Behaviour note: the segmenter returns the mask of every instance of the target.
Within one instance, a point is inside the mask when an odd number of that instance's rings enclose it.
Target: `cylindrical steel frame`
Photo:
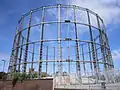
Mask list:
[[[99,16],[99,15],[95,13],[88,9],[73,5],[65,5],[57,4],[59,5],[49,6],[45,6],[35,9],[31,10],[27,13],[23,15],[21,19],[19,20],[16,32],[14,39],[11,57],[10,59],[9,68],[8,67],[9,72],[29,72],[28,70],[31,68],[38,72],[39,78],[41,78],[42,72],[46,72],[46,74],[50,75],[54,75],[58,73],[62,74],[65,72],[69,74],[70,73],[77,73],[78,76],[85,75],[90,71],[92,75],[95,74],[97,78],[98,76],[98,72],[99,74],[100,70],[114,68],[113,62],[107,36],[106,33],[105,27],[103,21]],[[68,29],[67,31],[67,27],[68,25]]]

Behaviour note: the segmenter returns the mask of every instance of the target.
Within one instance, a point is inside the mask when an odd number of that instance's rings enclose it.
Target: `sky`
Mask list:
[[[13,41],[15,33],[16,28],[18,21],[22,15],[32,9],[42,6],[59,4],[73,4],[82,7],[88,8],[93,11],[100,15],[104,21],[107,31],[107,33],[109,41],[110,46],[112,53],[115,66],[115,68],[120,68],[120,42],[119,37],[120,39],[120,29],[119,31],[120,25],[120,7],[119,9],[120,4],[120,0],[117,1],[117,7],[115,0],[0,0],[0,60],[4,59],[5,61],[6,59],[5,71],[7,71],[8,64],[12,48]],[[1,60],[0,62],[0,70],[1,72],[3,67],[3,63]]]

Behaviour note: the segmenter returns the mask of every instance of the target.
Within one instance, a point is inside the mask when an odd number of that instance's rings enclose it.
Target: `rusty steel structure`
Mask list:
[[[97,76],[99,71],[104,70],[110,69],[114,68],[113,62],[109,45],[105,27],[103,20],[101,19],[99,15],[92,11],[88,9],[73,5],[68,5],[56,4],[58,5],[48,6],[42,6],[42,7],[31,10],[27,13],[22,16],[18,23],[18,24],[14,39],[12,51],[10,59],[9,67],[8,69],[10,73],[13,72],[29,72],[29,68],[34,69],[34,71],[38,72],[39,78],[41,78],[41,72],[45,72],[50,75],[67,73],[68,74],[72,73],[76,73],[79,76],[86,75],[88,71],[89,72],[93,73],[94,71],[95,76]]]

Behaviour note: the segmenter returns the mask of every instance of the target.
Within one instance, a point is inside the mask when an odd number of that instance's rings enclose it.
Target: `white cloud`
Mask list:
[[[120,14],[120,8],[116,7],[116,0],[91,0],[93,1],[89,0],[70,0],[66,3],[76,5],[82,7],[87,8],[95,12],[101,17],[102,17],[105,23],[105,24],[116,23],[120,22],[119,18]],[[55,19],[56,21],[57,19],[57,9],[55,8],[50,9],[46,10],[47,14],[46,12],[47,16],[48,16]],[[69,17],[70,19],[73,15],[73,12],[70,10],[69,9],[66,13],[66,11],[62,12],[61,20],[63,17]],[[80,13],[82,14],[77,16],[79,17],[78,18],[82,20],[82,21],[86,21],[87,20],[85,15],[83,14],[85,13]],[[40,23],[40,19],[37,17],[35,17],[35,19],[36,23]],[[95,18],[93,16],[92,18],[91,16],[93,23],[95,22]],[[120,1],[118,0],[117,4],[120,4]],[[82,18],[85,18],[83,19],[81,19],[81,18],[82,15]],[[66,14],[67,12],[67,16]]]
[[[116,0],[100,0],[100,2],[107,4],[114,3],[116,3]]]
[[[120,60],[120,49],[116,49],[118,50],[113,50],[112,53],[113,60]]]
[[[39,24],[40,22],[40,18],[36,16],[34,17],[36,24]]]
[[[72,4],[74,4],[78,6],[87,8],[97,13],[98,15],[99,13],[99,17],[100,15],[103,19],[106,25],[107,24],[111,23],[115,23],[119,22],[120,9],[119,8],[115,6],[115,1],[117,0],[91,0],[93,1],[89,0],[71,0],[71,1],[67,3]]]
[[[119,22],[120,21],[119,19],[120,13],[120,9],[115,6],[116,0],[91,0],[93,1],[89,0],[69,0],[68,3],[69,4],[77,5],[78,6],[87,8],[97,13],[97,15],[98,13],[100,17],[102,17],[106,25],[111,23],[115,23],[114,24]],[[68,11],[64,10],[61,10],[61,20],[64,21],[66,19],[70,19],[72,21],[74,16],[73,15],[73,11],[70,9],[66,10]],[[46,12],[46,14],[49,18],[50,16],[51,21],[56,21],[57,19],[57,9],[48,9]],[[80,15],[77,15],[77,21],[82,23],[86,23],[84,24],[88,23],[87,20],[87,16],[85,12],[75,12]],[[95,26],[97,25],[96,18],[96,17],[92,15],[89,16],[93,19],[91,19],[91,23],[94,27]],[[40,19],[36,16],[35,18],[35,22],[38,23],[40,23]],[[81,34],[86,32],[88,30],[84,31],[86,30],[83,30],[79,31],[80,33]]]
[[[4,70],[6,73],[9,65],[9,61],[10,55],[6,53],[0,53],[0,60],[5,60],[6,61],[5,64]],[[1,72],[3,69],[3,63],[4,62],[0,61],[0,67],[1,65],[0,70]]]
[[[0,60],[4,59],[5,60],[9,60],[10,56],[8,54],[4,53],[0,53]]]

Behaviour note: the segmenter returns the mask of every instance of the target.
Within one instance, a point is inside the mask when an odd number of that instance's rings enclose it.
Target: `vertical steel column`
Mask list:
[[[88,9],[86,9],[88,18],[88,21],[90,33],[90,38],[91,42],[92,52],[93,61],[94,69],[97,77],[97,71],[96,60],[94,47],[94,43],[93,38],[91,25],[89,13]]]
[[[90,48],[90,43],[88,43],[88,47],[90,60],[90,66],[92,73],[93,76],[93,68],[92,61],[91,52],[92,52]]]
[[[109,67],[109,65],[108,65],[110,62],[111,61],[108,53],[108,48],[106,36],[106,34],[103,30],[104,35],[103,33],[104,37],[104,41],[105,40],[103,44],[104,44],[104,50],[106,62],[105,61],[106,67],[106,71]]]
[[[15,55],[14,57],[15,52],[15,48],[16,48],[15,44],[16,44],[17,35],[18,31],[17,33],[18,29],[18,26],[16,29],[14,40],[12,48],[12,50],[11,54],[10,59],[8,70],[8,72],[12,72],[13,70],[14,59]]]
[[[103,59],[104,65],[105,70],[107,68],[106,63],[105,55],[104,51],[103,40],[102,34],[103,34],[101,30],[99,19],[98,15],[96,15],[97,19],[98,28],[100,36],[99,39],[101,46],[101,51]]]
[[[105,54],[106,62],[107,69],[106,70],[111,68],[109,67],[111,62],[110,56],[108,51],[109,47],[108,48],[107,42],[106,33],[104,32],[105,41],[104,44],[104,50]]]
[[[97,50],[95,39],[94,40],[94,45],[95,49],[96,59],[97,69],[98,73],[100,71],[99,62]]]
[[[103,21],[102,19],[103,28],[103,32],[106,42],[105,41],[104,45],[106,56],[105,58],[107,58],[106,62],[108,62],[105,64],[109,63],[110,64],[111,63],[113,65],[110,65],[110,68],[114,68],[112,57],[109,44],[108,43],[108,38],[107,38],[105,26]],[[108,67],[109,69],[109,64]],[[107,52],[106,50],[107,48]],[[106,46],[106,44],[107,44],[107,45]],[[106,66],[107,66],[107,65],[106,64]]]
[[[32,54],[32,60],[31,69],[33,69],[33,64],[34,60],[35,48],[35,43],[33,43],[33,47]]]
[[[108,51],[108,55],[109,59],[108,58],[109,61],[107,62],[110,62],[111,66],[110,64],[110,68],[114,68],[113,60],[112,57],[110,48],[108,38],[106,33],[106,29],[103,21],[102,19],[102,22],[104,29],[106,41],[108,50],[106,51]]]
[[[107,39],[106,36],[107,38],[106,33],[104,33],[105,39],[104,46],[104,50],[105,54],[106,62],[107,69],[110,69],[109,64],[110,66],[111,60],[109,52],[109,47],[107,43]]]
[[[20,52],[19,63],[18,68],[18,72],[20,72],[21,60],[22,59],[23,47],[24,37],[22,37],[22,40],[20,48]]]
[[[54,60],[53,65],[53,71],[55,75],[55,47],[53,47],[54,53],[53,52],[54,56]]]
[[[70,75],[70,42],[69,41],[71,40],[68,40],[68,71]],[[68,38],[69,36],[69,22],[68,24]]]
[[[76,7],[74,5],[74,21],[75,27],[75,31],[76,41],[75,39],[76,43],[76,57],[77,61],[76,64],[77,66],[76,67],[77,73],[80,77],[81,75],[80,62],[79,59],[80,61],[79,54],[79,50],[78,45],[79,47],[78,43],[79,45],[78,40],[78,34],[77,30],[76,17]]]
[[[45,8],[43,6],[42,11],[42,25],[41,29],[42,27],[42,32],[40,33],[42,33],[40,41],[41,41],[40,46],[40,57],[39,60],[40,58],[39,67],[39,71],[38,69],[39,74],[39,78],[41,78],[42,65],[42,55],[43,43],[44,30],[44,10]]]
[[[107,53],[108,57],[107,55],[108,59],[108,65],[109,63],[108,67],[109,69],[114,68],[114,66],[111,53],[110,47],[108,42],[108,38],[105,32],[106,44],[107,44],[106,47],[106,51],[108,54]]]
[[[85,76],[86,74],[86,70],[85,63],[84,54],[84,50],[83,45],[81,45],[82,49],[82,55],[83,61],[83,65]]]
[[[106,47],[106,42],[107,42],[105,37],[105,33],[103,29],[102,31],[103,41],[103,50],[105,58],[105,61],[104,62],[106,67],[105,68],[106,71],[108,68],[107,62],[108,63],[109,63],[108,60],[109,60],[108,55],[106,51],[107,45]]]
[[[70,75],[70,47],[68,45],[68,71]]]
[[[47,74],[48,64],[48,47],[47,45],[46,52],[46,72]]]
[[[15,73],[16,71],[16,65],[18,57],[19,51],[19,47],[21,36],[22,29],[22,25],[24,17],[23,15],[20,21],[20,25],[18,31],[18,39],[16,45],[17,43],[16,47],[17,45],[16,49],[15,56],[14,69],[13,69]]]
[[[12,47],[12,50],[9,63],[8,71],[10,74],[13,70],[12,71],[13,63],[14,51]]]
[[[25,50],[24,57],[24,63],[23,68],[23,72],[26,72],[27,59],[28,55],[28,51],[29,43],[28,45],[30,34],[31,23],[32,17],[32,11],[30,11],[30,14],[28,27],[27,37]]]
[[[58,67],[59,74],[63,73],[62,72],[61,57],[61,38],[60,40],[61,34],[61,32],[60,25],[61,27],[60,23],[61,25],[60,20],[60,4],[58,4],[58,58],[59,62]]]
[[[61,64],[60,62],[61,70],[61,74],[63,72],[62,69],[63,71],[62,63],[63,65],[62,57],[62,53],[63,47],[60,48],[61,54],[60,52],[61,56],[60,54],[61,58],[61,62],[60,60]]]

